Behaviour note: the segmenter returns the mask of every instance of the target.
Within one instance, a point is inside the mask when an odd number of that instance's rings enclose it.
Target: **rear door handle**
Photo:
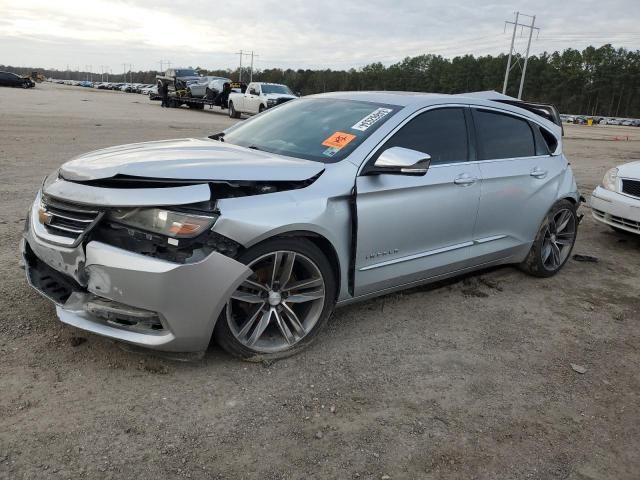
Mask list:
[[[477,182],[477,178],[472,176],[467,173],[463,173],[454,179],[454,183],[457,185],[464,186],[468,186],[473,184]]]
[[[531,176],[535,178],[542,179],[546,177],[548,172],[546,171],[548,170],[543,170],[539,167],[535,167],[530,173],[530,177]]]

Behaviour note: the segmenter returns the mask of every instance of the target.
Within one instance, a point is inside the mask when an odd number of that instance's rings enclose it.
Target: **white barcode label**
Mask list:
[[[365,131],[377,122],[383,118],[387,115],[393,111],[387,108],[378,108],[351,127],[353,129],[361,131]]]

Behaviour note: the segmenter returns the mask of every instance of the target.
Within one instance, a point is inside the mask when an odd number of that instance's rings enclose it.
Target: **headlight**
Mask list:
[[[614,191],[618,190],[617,189],[618,168],[612,168],[605,173],[602,183],[603,187],[608,190]]]
[[[268,99],[267,102],[268,105],[273,105],[277,104],[278,100],[276,99]]]
[[[176,238],[191,238],[200,234],[212,226],[217,219],[217,215],[205,216],[186,213],[156,208],[149,208],[147,209],[139,208],[137,209],[114,209],[108,213],[107,218],[122,224],[143,230]]]

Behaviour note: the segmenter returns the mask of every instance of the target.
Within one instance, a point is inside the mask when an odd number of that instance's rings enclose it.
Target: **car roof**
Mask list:
[[[545,125],[553,131],[560,127],[556,124],[538,115],[523,107],[518,106],[518,99],[493,91],[485,91],[454,94],[396,91],[349,91],[345,92],[332,92],[314,95],[307,97],[324,98],[331,98],[361,101],[406,107],[412,110],[417,110],[424,107],[441,104],[457,103],[491,107],[512,112],[529,118]]]
[[[515,98],[492,91],[473,92],[458,94],[450,94],[406,91],[349,91],[345,92],[332,92],[315,95],[317,97],[326,97],[385,103],[400,106],[426,106],[437,103],[462,101],[466,98],[472,100],[517,100]]]

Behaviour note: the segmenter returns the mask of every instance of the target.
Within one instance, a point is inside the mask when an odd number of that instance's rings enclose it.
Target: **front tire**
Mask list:
[[[229,353],[244,360],[255,361],[272,360],[288,357],[300,351],[314,340],[327,322],[333,310],[336,298],[336,284],[335,273],[326,257],[318,247],[310,241],[303,238],[276,238],[262,243],[243,253],[237,260],[249,266],[253,273],[231,296],[216,325],[215,338],[218,344]]]
[[[575,243],[578,227],[577,206],[568,200],[559,200],[548,212],[540,227],[535,240],[527,257],[519,267],[524,271],[534,276],[541,277],[550,277],[559,272],[569,258]]]

